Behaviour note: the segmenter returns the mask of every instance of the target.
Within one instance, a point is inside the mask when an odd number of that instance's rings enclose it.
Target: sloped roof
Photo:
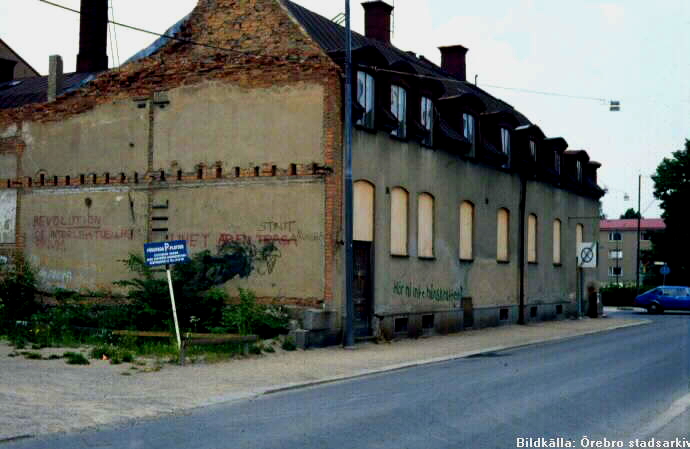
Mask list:
[[[386,59],[389,65],[400,63],[408,63],[418,74],[443,79],[442,83],[445,90],[444,97],[458,96],[468,93],[474,94],[482,100],[486,106],[486,113],[499,112],[503,111],[514,115],[521,126],[532,124],[526,117],[507,103],[493,96],[473,84],[458,79],[424,57],[417,57],[413,54],[399,49],[392,45],[373,39],[368,38],[358,33],[352,32],[352,51],[366,47],[372,47],[377,49]],[[289,0],[282,0],[286,7],[324,51],[332,55],[345,52],[344,37],[344,27]]]
[[[605,231],[629,231],[637,229],[637,219],[613,219],[609,220],[600,220],[600,230]],[[640,220],[640,230],[662,230],[666,227],[663,219],[659,218],[645,219],[644,218]]]
[[[14,108],[33,103],[42,103],[47,101],[48,76],[34,77],[0,83],[0,109]],[[67,92],[82,86],[92,79],[96,73],[86,72],[88,73],[71,73],[63,75],[63,89],[59,94]]]

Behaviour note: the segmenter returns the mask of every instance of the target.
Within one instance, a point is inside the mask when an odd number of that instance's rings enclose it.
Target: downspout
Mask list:
[[[525,305],[525,234],[525,219],[526,205],[527,183],[526,175],[521,169],[520,176],[520,190],[519,213],[519,233],[518,258],[519,280],[519,299],[518,324],[525,325],[525,315],[524,311]]]

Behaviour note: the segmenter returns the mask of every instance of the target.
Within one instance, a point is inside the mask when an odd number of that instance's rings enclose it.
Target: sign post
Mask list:
[[[665,280],[667,275],[671,273],[670,267],[666,264],[664,264],[661,268],[659,273],[663,275],[663,284],[665,287]]]
[[[181,340],[172,283],[170,268],[171,264],[179,263],[188,261],[188,256],[186,242],[185,240],[175,240],[177,241],[159,242],[145,243],[144,247],[145,257],[145,262],[147,266],[156,266],[165,265],[171,301],[178,347],[181,351]]]
[[[577,266],[579,274],[578,317],[582,315],[582,304],[584,297],[584,268],[597,268],[597,242],[582,242],[578,244],[577,251]]]

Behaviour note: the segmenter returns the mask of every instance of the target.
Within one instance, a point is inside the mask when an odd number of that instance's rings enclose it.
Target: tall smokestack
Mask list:
[[[77,72],[96,72],[108,69],[107,44],[108,6],[108,0],[81,0],[80,33],[79,52],[77,58]]]
[[[449,46],[439,47],[442,58],[441,67],[447,72],[463,81],[466,81],[466,54],[468,49],[460,45],[455,45],[453,46]]]
[[[376,0],[374,1],[364,2],[362,5],[365,11],[365,36],[369,38],[375,39],[386,43],[390,43],[391,21],[391,13],[394,7],[380,0]]]

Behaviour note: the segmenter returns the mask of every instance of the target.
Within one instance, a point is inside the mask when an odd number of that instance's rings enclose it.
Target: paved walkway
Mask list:
[[[12,348],[0,343],[0,441],[21,436],[73,430],[153,416],[226,401],[249,398],[270,392],[462,357],[479,353],[550,341],[647,323],[644,319],[607,318],[594,320],[586,319],[555,321],[520,326],[514,325],[463,332],[458,334],[376,344],[362,344],[351,350],[336,347],[270,354],[215,364],[200,364],[183,367],[168,365],[158,372],[135,371],[130,364],[112,365],[102,361],[92,361],[90,366],[69,366],[62,360],[27,360],[22,357],[8,358]],[[43,349],[44,356],[57,350]]]

